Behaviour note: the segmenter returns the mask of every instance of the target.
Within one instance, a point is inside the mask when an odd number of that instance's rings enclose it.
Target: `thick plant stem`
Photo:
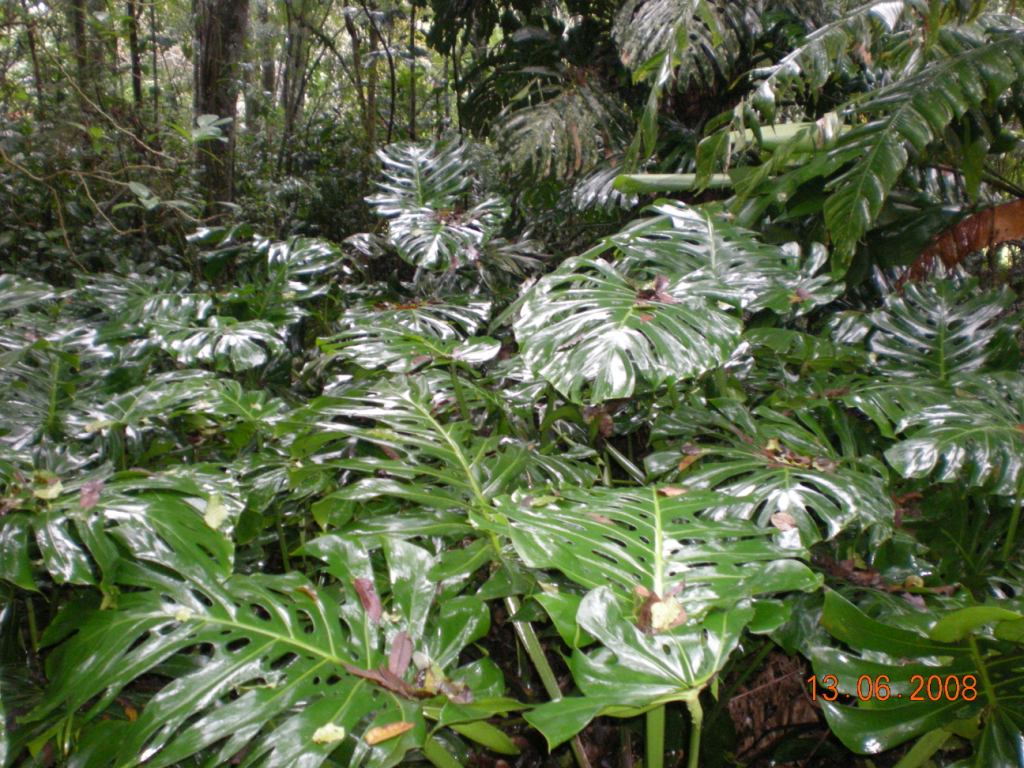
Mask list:
[[[665,747],[664,748],[665,726],[665,705],[661,705],[647,712],[645,720],[645,751],[644,764],[645,768],[663,768]]]
[[[699,756],[701,737],[703,722],[703,711],[700,704],[699,696],[696,696],[692,699],[687,701],[687,706],[691,716],[691,729],[688,762],[687,763],[688,768],[699,768]]]
[[[1011,515],[1009,526],[1004,543],[1002,553],[1002,559],[1008,562],[1011,556],[1018,526],[1020,520],[1022,505],[1024,505],[1024,481],[1018,487],[1015,501],[1015,505]]]
[[[562,699],[561,691],[554,673],[545,655],[541,644],[529,622],[521,621],[512,621],[515,631],[527,654],[538,673],[550,700],[555,701]],[[591,768],[580,738],[577,734],[571,741],[571,747],[577,763],[582,768]],[[521,607],[518,599],[513,596],[505,597],[505,604],[510,616],[515,615]]]

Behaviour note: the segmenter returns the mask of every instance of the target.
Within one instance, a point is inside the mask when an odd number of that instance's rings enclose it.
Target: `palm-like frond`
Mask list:
[[[934,49],[937,53],[918,73],[877,91],[866,100],[854,105],[852,110],[870,120],[841,135],[831,153],[833,159],[854,164],[828,184],[829,195],[824,205],[825,223],[834,239],[840,266],[848,263],[859,240],[875,222],[886,198],[907,165],[910,150],[922,155],[930,143],[941,140],[947,127],[969,111],[980,113],[990,112],[1009,87],[1024,77],[1024,33],[1013,32],[996,35],[992,40],[982,40],[950,30],[943,30]]]
[[[575,178],[598,166],[608,157],[619,152],[626,142],[630,124],[624,109],[613,97],[598,87],[585,83],[565,85],[553,95],[533,103],[517,104],[507,109],[507,117],[499,123],[498,139],[507,164],[516,171],[534,177]]]

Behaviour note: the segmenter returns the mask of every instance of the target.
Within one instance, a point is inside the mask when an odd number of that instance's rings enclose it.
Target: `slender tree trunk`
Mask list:
[[[36,114],[41,115],[45,108],[42,76],[37,46],[36,23],[35,19],[29,12],[27,0],[23,0],[23,4],[27,44],[31,59],[34,85],[36,91],[37,101]]]
[[[465,38],[461,46],[456,42],[453,46],[452,61],[453,81],[455,93],[455,116],[457,120],[459,133],[461,137],[464,132],[463,126],[462,103],[462,84],[459,65],[462,54],[465,48]]]
[[[447,129],[450,125],[451,121],[450,95],[449,71],[451,54],[444,55],[443,82],[443,122],[439,120],[437,136],[440,139],[443,129]]]
[[[211,114],[231,120],[223,129],[226,141],[205,141],[198,147],[198,159],[202,172],[209,213],[215,202],[231,202],[234,197],[234,152],[236,128],[238,70],[242,58],[248,15],[248,0],[194,0],[196,33],[194,110],[196,115]]]
[[[371,153],[376,149],[378,115],[377,114],[377,94],[378,78],[377,59],[375,55],[379,48],[379,38],[375,24],[371,24],[369,37],[370,43],[369,69],[367,77],[367,109],[369,117],[368,132],[368,146]]]
[[[159,105],[160,95],[158,71],[157,29],[155,11],[155,0],[150,0],[149,5],[150,35],[151,61],[153,83],[152,88],[153,126],[155,136],[159,137],[160,115]]]
[[[261,117],[266,123],[266,139],[270,140],[271,123],[268,117],[277,89],[277,69],[274,54],[274,45],[273,36],[266,28],[270,22],[270,3],[266,2],[261,5],[259,19],[264,28],[260,44],[260,57]]]
[[[409,131],[410,140],[416,142],[416,55],[415,51],[416,9],[416,5],[412,3],[410,13],[409,47],[410,67],[410,98]]]
[[[72,46],[75,65],[76,84],[79,91],[79,99],[85,109],[84,95],[89,93],[87,57],[87,44],[85,22],[86,9],[85,0],[71,0],[68,10],[70,23],[72,31]]]
[[[384,40],[384,49],[389,71],[389,82],[390,92],[387,137],[387,144],[392,144],[397,103],[397,77],[394,59],[392,52],[392,22],[389,16],[387,37]]]
[[[280,149],[278,157],[278,174],[283,169],[290,173],[293,169],[292,153],[288,150],[301,114],[305,95],[305,83],[308,60],[308,36],[305,16],[306,6],[301,0],[297,3],[286,2],[285,6],[287,14],[287,35],[284,66],[282,74],[282,93],[281,104],[284,118]]]
[[[353,73],[352,77],[355,85],[360,109],[365,141],[369,152],[374,151],[370,140],[371,134],[371,125],[372,117],[369,112],[362,74],[361,37],[350,13],[344,13],[344,22],[352,48],[352,67]]]
[[[143,108],[142,69],[138,30],[138,17],[139,13],[137,0],[127,0],[126,10],[133,100],[137,118],[141,124]]]
[[[366,1],[362,0],[362,6],[369,20],[370,28],[371,52],[376,53],[379,44],[383,44],[385,56],[388,65],[390,88],[390,97],[386,143],[390,144],[392,140],[394,125],[397,94],[397,80],[394,60],[392,55],[390,34],[386,37],[380,30]],[[371,70],[374,87],[376,84],[376,66]]]

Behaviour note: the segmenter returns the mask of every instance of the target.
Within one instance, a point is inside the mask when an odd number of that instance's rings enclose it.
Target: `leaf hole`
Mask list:
[[[253,602],[249,607],[253,615],[258,619],[262,621],[271,621],[271,614],[262,606]]]
[[[247,637],[240,637],[231,641],[226,645],[226,649],[231,653],[236,653],[249,645],[251,641],[251,639]]]
[[[298,655],[292,652],[287,652],[276,659],[271,665],[271,669],[277,671],[286,667],[299,658]]]
[[[296,614],[298,622],[301,627],[304,634],[312,634],[315,630],[315,624],[311,615],[304,611],[297,611]]]

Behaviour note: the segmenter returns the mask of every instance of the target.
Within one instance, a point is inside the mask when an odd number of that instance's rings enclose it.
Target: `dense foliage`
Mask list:
[[[743,3],[676,0],[315,4],[209,0],[109,6],[72,1],[7,7],[1,49],[0,207],[0,717],[0,766],[138,766],[645,765],[1024,766],[1024,385],[1017,268],[1024,231],[1024,22],[1000,2]],[[217,18],[248,19],[248,42],[210,39]],[[205,112],[234,98],[245,115]],[[171,34],[194,30],[193,51]]]

